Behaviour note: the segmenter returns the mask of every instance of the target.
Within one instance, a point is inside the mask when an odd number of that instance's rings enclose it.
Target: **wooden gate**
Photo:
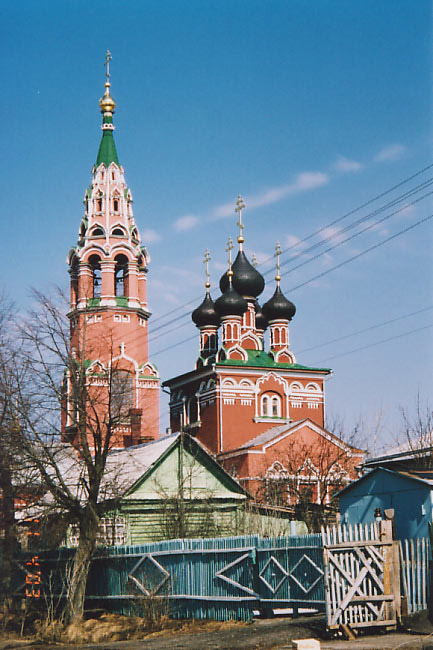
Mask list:
[[[337,628],[341,625],[348,625],[353,628],[376,626],[388,627],[395,626],[400,612],[400,585],[398,544],[392,540],[392,521],[385,521],[369,525],[344,526],[322,529],[322,536],[324,551],[327,620],[329,628]]]

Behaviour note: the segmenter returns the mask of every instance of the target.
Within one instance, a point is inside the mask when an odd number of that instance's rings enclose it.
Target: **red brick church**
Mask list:
[[[203,301],[191,315],[200,333],[200,355],[191,371],[163,382],[170,391],[170,423],[173,431],[183,430],[194,436],[252,493],[269,499],[276,485],[280,504],[296,501],[305,492],[313,502],[327,503],[333,489],[357,477],[355,467],[362,461],[362,451],[352,447],[324,428],[325,380],[332,371],[299,364],[290,346],[289,325],[297,309],[280,290],[279,245],[276,254],[277,264],[276,285],[274,295],[260,307],[258,299],[265,286],[264,278],[248,260],[244,251],[242,212],[245,206],[240,196],[236,206],[239,229],[237,256],[232,265],[231,257],[233,246],[230,239],[228,269],[220,279],[221,296],[214,302],[211,297],[207,254],[206,294]],[[116,105],[110,94],[109,53],[107,53],[105,93],[100,101],[102,135],[90,185],[84,195],[84,214],[79,225],[79,239],[68,255],[71,290],[70,305],[71,353],[78,358],[83,355],[89,394],[97,397],[100,419],[111,407],[107,400],[107,377],[111,378],[111,401],[116,400],[116,390],[122,398],[122,417],[116,429],[112,447],[122,448],[142,443],[159,437],[159,375],[148,354],[148,322],[150,315],[145,292],[150,257],[140,238],[133,214],[133,200],[115,147],[113,116]],[[63,415],[62,429],[64,439],[74,441],[78,419],[72,409],[71,386],[67,385],[64,393],[69,401]],[[298,494],[285,492],[288,481],[295,486]],[[265,330],[270,336],[269,350],[265,349]]]
[[[362,460],[363,451],[349,445],[324,428],[325,394],[324,383],[331,369],[305,366],[297,362],[289,342],[289,324],[296,312],[295,305],[285,297],[280,288],[279,245],[276,250],[277,267],[275,293],[262,307],[257,300],[265,286],[264,278],[250,263],[245,255],[242,218],[243,200],[239,196],[236,208],[239,218],[238,252],[235,261],[231,262],[232,242],[228,244],[228,270],[220,279],[221,296],[215,302],[211,299],[208,267],[209,253],[205,258],[207,270],[206,293],[203,302],[192,312],[192,319],[200,331],[200,354],[194,370],[165,381],[162,385],[170,388],[170,416],[172,430],[183,429],[193,435],[213,453],[226,469],[257,497],[276,500],[282,505],[299,500],[303,494],[316,503],[328,504],[332,491],[358,477],[355,468]],[[270,348],[265,350],[264,334],[269,328]]]

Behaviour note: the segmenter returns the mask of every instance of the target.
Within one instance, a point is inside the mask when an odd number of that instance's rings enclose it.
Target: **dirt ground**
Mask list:
[[[83,644],[50,644],[38,642],[32,639],[14,639],[0,636],[0,650],[13,650],[31,648],[35,650],[287,650],[292,648],[292,639],[315,638],[320,640],[322,650],[394,650],[433,650],[433,635],[418,632],[365,635],[360,637],[355,641],[346,641],[342,639],[331,639],[326,632],[324,616],[310,616],[296,619],[281,617],[270,619],[258,619],[249,624],[243,623],[221,623],[211,622],[179,623],[179,628],[156,633],[139,640]]]

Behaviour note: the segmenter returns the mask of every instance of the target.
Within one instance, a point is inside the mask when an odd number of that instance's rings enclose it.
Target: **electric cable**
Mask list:
[[[433,214],[428,216],[394,234],[362,251],[343,261],[338,264],[295,286],[285,292],[288,293],[303,287],[312,282],[336,270],[376,249],[377,249],[390,241],[406,233],[433,218]]]
[[[316,362],[316,364],[326,363],[326,362],[334,359],[352,354],[366,349],[380,345],[388,342],[394,340],[428,329],[433,327],[433,323],[428,325],[418,328],[410,330],[406,332],[383,339],[379,341],[359,347],[349,351],[340,353],[327,358]]]
[[[383,192],[338,218],[332,221],[286,249],[284,253],[308,240],[363,208],[393,191],[433,167],[433,164],[431,164]],[[397,197],[387,204],[378,208],[345,228],[342,233],[353,227],[392,206],[427,187],[433,182],[433,178],[429,178],[421,184]],[[177,307],[153,319],[152,325],[150,329],[152,333],[164,328],[188,316],[190,312],[186,312],[155,328],[153,326],[157,322],[189,305],[194,303],[202,298],[202,294]],[[298,257],[315,248],[324,244],[333,237],[329,237],[315,244],[309,249],[302,251],[291,259]],[[259,264],[263,264],[275,258],[273,256]],[[290,259],[281,263],[284,265],[289,263]],[[268,270],[264,274],[271,272],[273,270]],[[403,209],[410,206],[410,204]]]
[[[362,329],[316,345],[304,349],[299,351],[298,354],[302,354],[331,344],[345,340],[354,336],[368,332],[378,328],[419,314],[429,310],[433,309],[433,305],[402,315]]]
[[[369,224],[359,231],[351,235],[345,239],[334,244],[316,255],[281,273],[279,274],[282,276],[286,275],[298,269],[315,260],[338,247],[352,240],[362,234],[376,227],[397,214],[414,205],[424,199],[433,194],[433,191],[432,191],[415,200],[409,204],[406,204],[394,212],[381,218],[373,223]]]

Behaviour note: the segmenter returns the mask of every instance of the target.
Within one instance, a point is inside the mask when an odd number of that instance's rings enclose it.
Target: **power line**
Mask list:
[[[432,163],[384,191],[375,196],[367,201],[315,231],[306,237],[287,248],[282,252],[285,252],[305,242],[348,217],[394,191],[427,171],[433,167]],[[153,319],[152,325],[188,306],[197,302],[202,296],[200,295],[173,309],[168,311]],[[187,316],[190,312],[187,312],[154,329],[152,326],[152,332],[165,327]],[[262,265],[273,259],[273,256],[261,263]],[[376,211],[364,218],[373,217]],[[398,197],[389,203],[390,205],[394,202],[398,201]],[[403,195],[407,198],[407,194],[415,190],[416,188]],[[424,183],[429,184],[430,179]],[[383,206],[382,211],[387,208]]]
[[[432,214],[396,233],[376,244],[332,267],[298,285],[289,289],[287,293],[298,289],[336,270],[374,250],[382,246],[390,241],[424,223],[433,218],[433,214]]]
[[[303,287],[316,280],[336,270],[378,248],[398,237],[406,233],[433,218],[433,214],[426,217],[379,242],[341,262],[327,270],[322,272],[300,284],[293,287],[285,291],[288,293]],[[191,340],[196,336],[192,336],[155,352],[152,356],[158,355]],[[170,329],[166,334],[174,332],[184,326],[182,325]],[[190,315],[187,313],[182,316]]]
[[[286,275],[300,268],[324,255],[329,252],[361,235],[384,222],[393,216],[412,206],[433,194],[433,190],[410,203],[405,205],[389,215],[386,215],[380,219],[368,225],[362,229],[343,240],[334,244],[323,251],[291,268],[280,274],[282,276]]]
[[[177,342],[161,350],[159,350],[152,354],[152,358],[167,351],[184,343],[192,340],[197,338],[197,337],[196,333],[195,335],[187,338],[183,340]]]
[[[422,331],[433,327],[433,323],[428,325],[418,328],[412,330],[377,341],[373,343],[362,346],[346,352],[340,353],[319,361],[316,363],[319,364],[324,363],[330,360],[355,353],[366,349],[380,345],[396,339],[400,338]]]
[[[296,259],[326,244],[326,242],[331,241],[336,235],[340,236],[345,233],[364,222],[373,217],[396,205],[402,201],[410,197],[433,184],[433,177],[400,197],[398,197],[384,206],[382,206],[362,217],[339,231],[328,236],[313,244],[308,249],[303,249],[280,264],[283,266]],[[430,192],[412,202],[408,203],[394,212],[380,220],[378,220],[365,229],[361,231],[357,234],[361,234],[370,228],[395,215],[427,197],[433,192]],[[294,244],[291,248],[299,245],[305,240],[301,240]],[[267,275],[273,272],[272,268],[263,273]]]
[[[149,343],[167,335],[167,332],[163,332],[155,336],[150,336],[148,340]],[[175,329],[180,329],[190,325],[190,322],[189,321],[187,322],[177,326]]]
[[[410,203],[405,205],[394,212],[372,223],[340,242],[337,242],[323,251],[314,256],[287,270],[281,274],[282,277],[314,261],[320,257],[340,246],[350,241],[387,220],[393,216],[433,194],[433,190]],[[291,289],[292,291],[301,287],[313,280],[319,278],[355,259],[380,246],[398,236],[419,225],[431,217],[429,217],[412,225],[407,228],[358,254],[340,264],[333,267],[306,282]],[[170,325],[183,319],[190,315],[189,311],[152,330],[154,332],[164,329]],[[151,337],[151,341],[158,337]]]
[[[388,325],[393,323],[419,314],[427,311],[433,309],[433,305],[429,306],[388,320],[377,324],[373,325],[367,327],[331,340],[310,347],[299,351],[298,354],[302,354],[340,341],[345,340],[354,336],[368,332],[383,326]]]
[[[412,175],[404,179],[395,185],[367,201],[326,225],[320,228],[298,242],[296,242],[281,252],[284,253],[317,235],[355,213],[371,204],[407,183],[433,167],[432,163]],[[274,258],[272,256],[262,263],[266,263]]]

